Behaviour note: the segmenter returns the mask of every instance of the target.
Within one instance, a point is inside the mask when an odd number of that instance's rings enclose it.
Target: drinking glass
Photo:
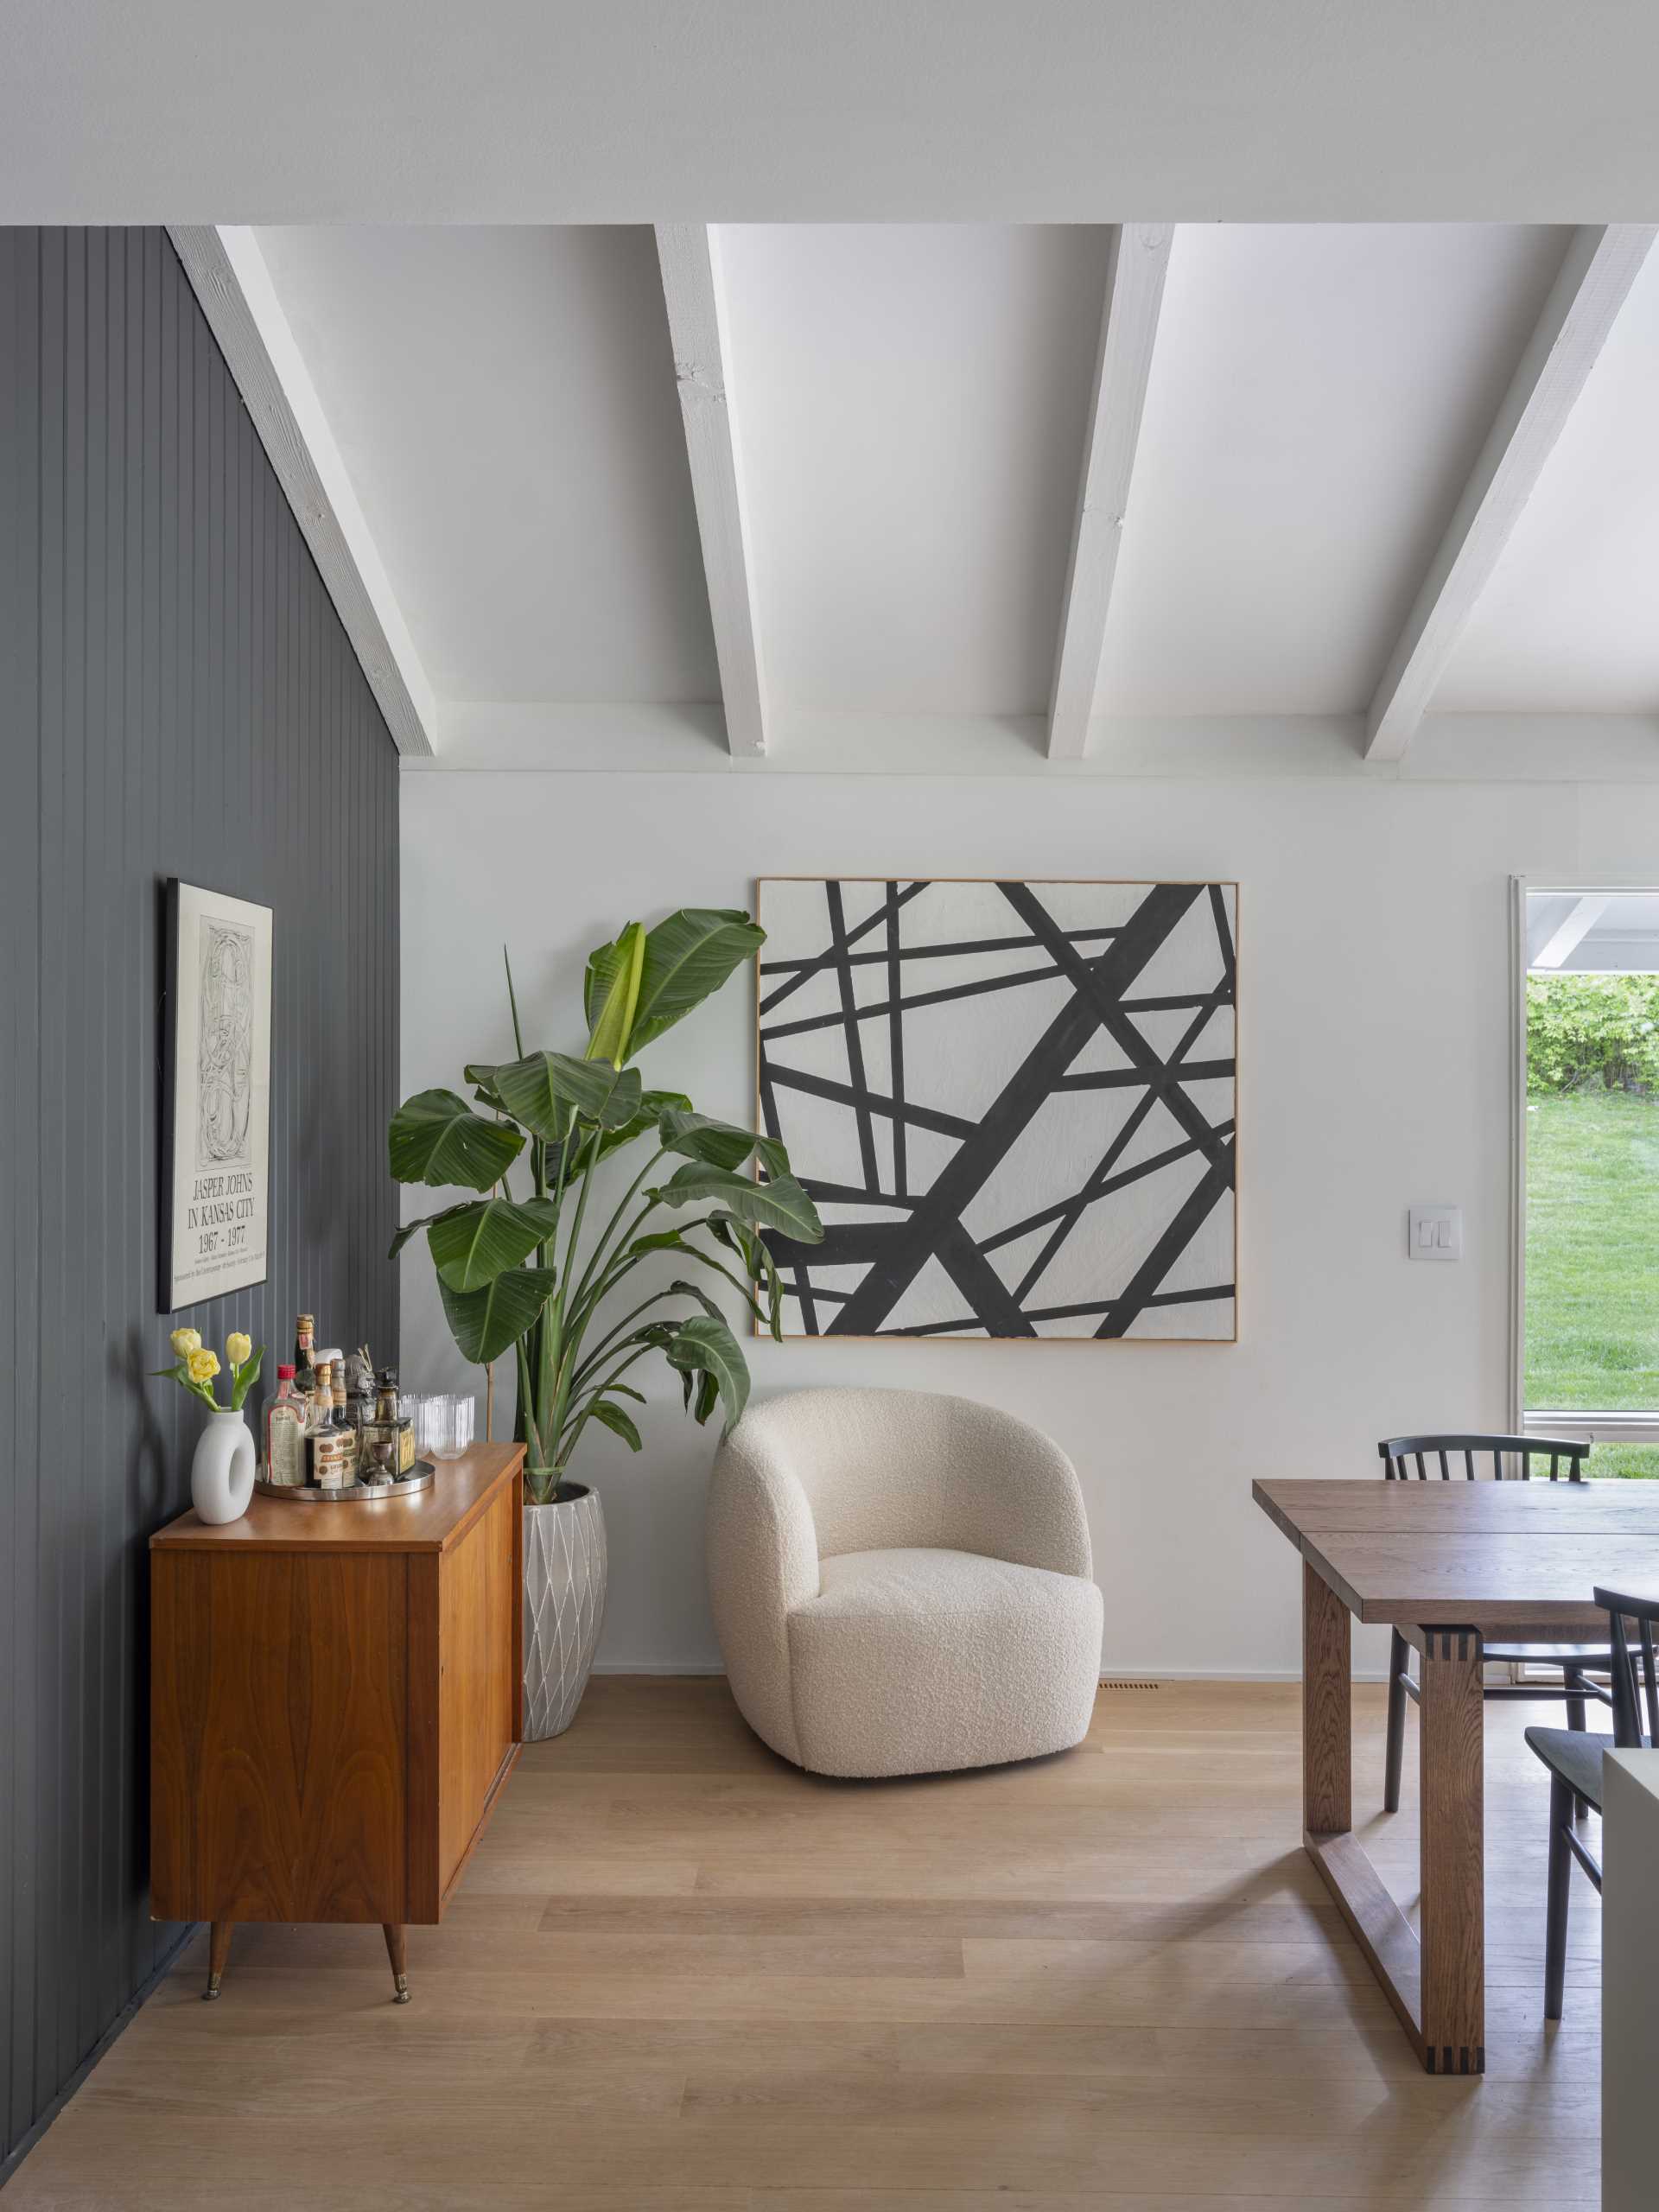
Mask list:
[[[432,1457],[439,1461],[457,1459],[469,1448],[473,1440],[475,1402],[471,1394],[443,1394],[434,1401]]]

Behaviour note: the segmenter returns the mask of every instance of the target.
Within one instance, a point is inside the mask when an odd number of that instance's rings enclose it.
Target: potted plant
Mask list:
[[[218,1353],[204,1346],[198,1331],[182,1326],[170,1332],[175,1363],[153,1373],[173,1380],[210,1408],[210,1422],[196,1442],[192,1465],[192,1503],[202,1522],[222,1525],[245,1515],[252,1495],[256,1459],[253,1439],[241,1412],[249,1389],[259,1376],[264,1346],[255,1347],[246,1333],[232,1332],[226,1338],[226,1356],[231,1376],[229,1407],[220,1407],[213,1384],[221,1368]]]
[[[673,913],[650,930],[635,921],[588,959],[583,995],[588,1041],[582,1057],[524,1048],[509,964],[506,979],[517,1059],[464,1068],[473,1103],[449,1090],[426,1090],[404,1101],[389,1125],[390,1172],[400,1182],[465,1188],[480,1195],[401,1227],[391,1253],[424,1230],[448,1325],[464,1357],[481,1366],[512,1351],[518,1376],[516,1437],[525,1444],[524,1735],[537,1740],[568,1727],[584,1689],[602,1618],[607,1568],[599,1496],[569,1471],[599,1427],[639,1452],[643,1442],[626,1402],[645,1402],[626,1375],[656,1353],[680,1374],[686,1405],[702,1423],[721,1406],[728,1433],[743,1410],[750,1383],[743,1353],[706,1281],[717,1276],[779,1337],[781,1283],[762,1230],[813,1243],[823,1235],[816,1211],[777,1141],[698,1114],[682,1093],[645,1090],[632,1058],[715,991],[764,943],[764,932],[741,911],[690,909]],[[590,1211],[599,1185],[622,1183],[619,1154],[648,1146],[642,1166]],[[674,1259],[696,1270],[646,1287]],[[645,1294],[619,1313],[625,1285]],[[741,1172],[754,1159],[765,1179]]]

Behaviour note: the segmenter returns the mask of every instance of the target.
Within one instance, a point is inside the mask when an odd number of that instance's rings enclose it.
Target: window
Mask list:
[[[1517,1162],[1520,1262],[1516,1317],[1517,1379],[1525,1428],[1592,1435],[1597,1446],[1587,1471],[1593,1475],[1659,1476],[1659,891],[1526,886],[1519,893],[1516,936],[1521,1000]]]

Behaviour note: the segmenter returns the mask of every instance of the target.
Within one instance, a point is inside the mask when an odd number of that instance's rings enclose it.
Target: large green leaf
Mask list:
[[[550,1141],[561,1142],[568,1133],[573,1113],[607,1129],[620,1128],[639,1115],[643,1091],[637,1071],[622,1071],[607,1060],[580,1060],[561,1053],[538,1052],[493,1071],[495,1084],[508,1111],[537,1135]]]
[[[474,1095],[479,1100],[499,1111],[503,1109],[503,1103],[494,1081],[498,1068],[493,1064],[469,1064],[463,1067],[463,1079],[474,1086]]]
[[[633,1420],[620,1407],[611,1402],[607,1398],[601,1397],[594,1400],[588,1410],[592,1417],[622,1438],[637,1454],[643,1448],[641,1437]]]
[[[530,1330],[556,1285],[555,1269],[511,1268],[482,1288],[471,1292],[457,1292],[439,1276],[439,1290],[453,1335],[463,1355],[474,1364],[486,1365],[516,1343]]]
[[[642,1092],[639,1112],[627,1122],[616,1128],[606,1130],[601,1138],[598,1155],[601,1160],[658,1128],[663,1116],[670,1109],[690,1112],[690,1101],[682,1094],[669,1091],[648,1090]]]
[[[637,1007],[645,951],[645,931],[639,922],[630,922],[612,944],[597,949],[589,957],[584,978],[584,1012],[591,1030],[586,1058],[607,1060],[620,1066],[626,1059]]]
[[[781,1142],[696,1113],[678,1109],[663,1112],[658,1124],[660,1141],[666,1149],[731,1172],[740,1167],[753,1154],[758,1154],[769,1175],[776,1177],[789,1173],[787,1154]]]
[[[815,1243],[823,1240],[823,1226],[813,1203],[794,1177],[786,1175],[760,1185],[712,1166],[695,1162],[676,1171],[660,1192],[664,1201],[674,1207],[709,1198],[717,1199],[739,1221],[751,1225],[777,1229],[798,1243]]]
[[[535,1198],[517,1202],[492,1198],[453,1210],[437,1217],[428,1229],[429,1247],[441,1278],[454,1290],[474,1291],[521,1262],[555,1232],[559,1211],[549,1199]]]
[[[720,1317],[702,1313],[680,1325],[666,1351],[670,1364],[683,1372],[693,1371],[713,1376],[726,1412],[723,1433],[728,1436],[745,1408],[751,1383],[744,1357],[728,1327]],[[698,1419],[708,1418],[699,1400]]]
[[[751,1225],[721,1210],[705,1217],[702,1225],[718,1243],[738,1255],[755,1284],[765,1288],[768,1309],[763,1317],[755,1305],[755,1316],[776,1339],[781,1340],[782,1279],[775,1260],[763,1236]]]
[[[647,933],[637,1005],[623,1058],[629,1059],[705,1000],[765,943],[765,934],[742,910],[687,909],[667,917]]]
[[[430,1216],[420,1217],[400,1225],[395,1234],[387,1255],[388,1259],[396,1258],[409,1242],[423,1230],[429,1230],[434,1224],[467,1210],[474,1201],[465,1201]]]
[[[522,1150],[524,1140],[518,1129],[477,1116],[465,1101],[449,1090],[434,1089],[414,1095],[399,1108],[390,1123],[388,1146],[390,1171],[395,1180],[440,1186],[455,1185],[483,1192],[497,1183]]]

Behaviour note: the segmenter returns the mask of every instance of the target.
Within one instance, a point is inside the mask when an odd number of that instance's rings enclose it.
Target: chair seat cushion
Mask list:
[[[902,1548],[841,1554],[821,1560],[819,1594],[792,1609],[787,1621],[794,1716],[804,1765],[823,1774],[869,1777],[953,1770],[1036,1757],[1072,1746],[1088,1732],[1098,1680],[1103,1614],[1101,1594],[1093,1580],[953,1549]]]
[[[1525,1732],[1527,1744],[1553,1772],[1557,1775],[1599,1812],[1602,1802],[1602,1767],[1605,1752],[1615,1747],[1611,1737],[1571,1730],[1529,1726]]]

